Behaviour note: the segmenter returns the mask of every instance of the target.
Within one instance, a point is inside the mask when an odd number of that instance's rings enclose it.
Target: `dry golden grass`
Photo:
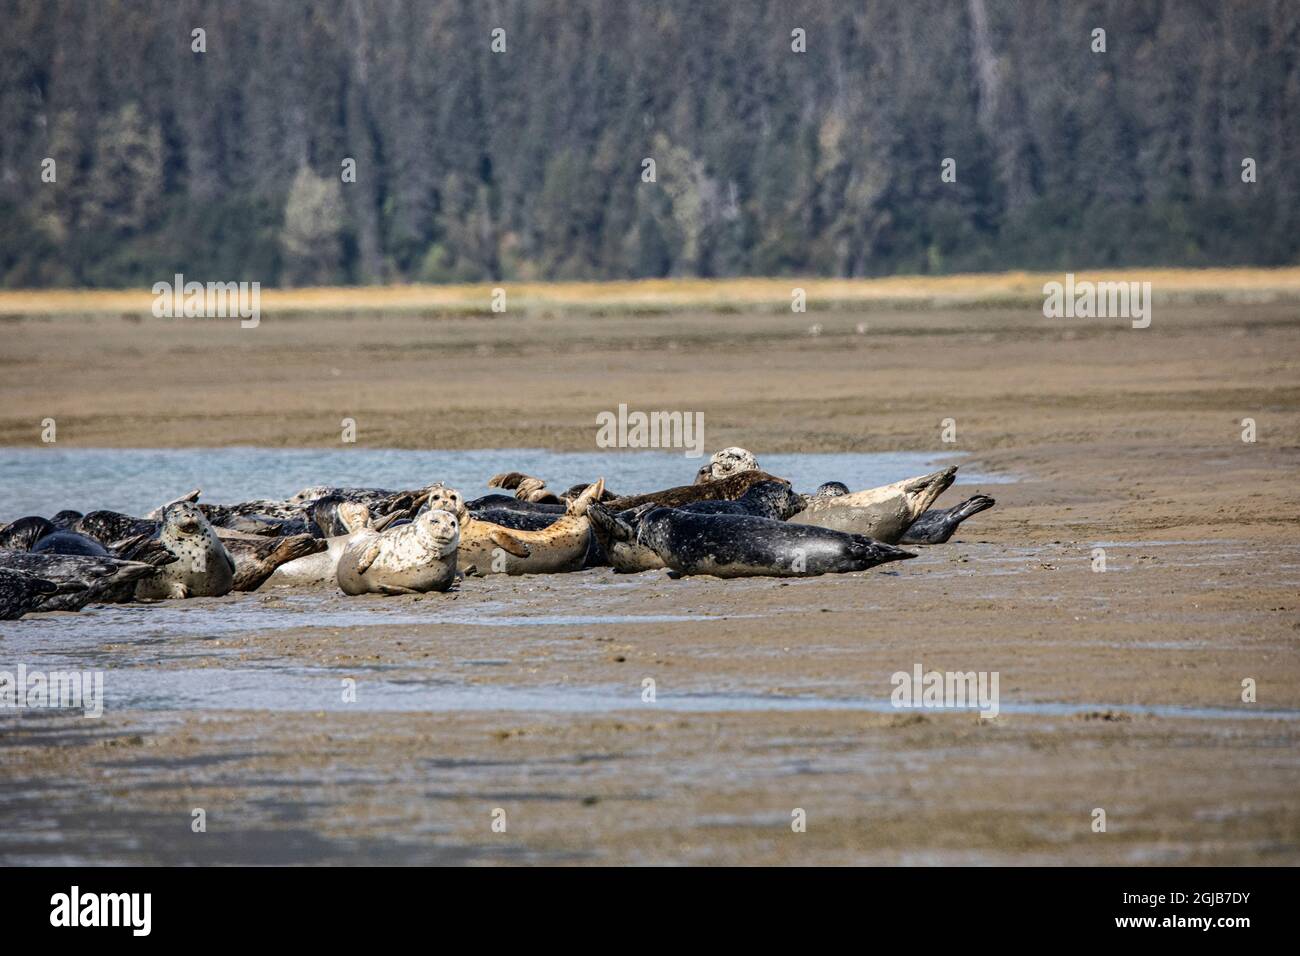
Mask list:
[[[614,282],[504,283],[510,310],[540,311],[563,310],[638,312],[701,309],[724,311],[789,308],[792,288],[804,288],[809,310],[866,304],[955,306],[1040,301],[1044,283],[1063,279],[1060,273],[1009,272],[935,277],[913,276],[861,279],[791,278],[675,279]],[[462,313],[489,312],[494,284],[471,285],[409,285],[261,290],[263,313],[399,311]],[[1272,269],[1138,269],[1076,273],[1076,280],[1151,282],[1154,297],[1236,300],[1265,300],[1300,297],[1300,267]],[[0,290],[0,316],[114,313],[149,313],[154,298],[151,290]]]

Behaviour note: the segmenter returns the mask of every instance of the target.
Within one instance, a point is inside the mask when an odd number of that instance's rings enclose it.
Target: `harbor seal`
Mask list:
[[[681,575],[703,574],[726,578],[752,576],[802,577],[859,571],[887,562],[912,558],[917,555],[861,535],[743,515],[704,515],[675,509],[653,508],[643,515],[637,525],[637,542],[654,550],[669,568]]]
[[[665,568],[665,564],[655,551],[637,540],[636,526],[642,515],[659,506],[648,504],[616,514],[611,512],[602,504],[593,502],[588,508],[587,512],[593,531],[608,564],[617,573],[637,573]]]
[[[129,599],[138,582],[154,575],[157,570],[153,565],[110,557],[93,557],[77,555],[42,554],[13,551],[0,552],[0,568],[53,582],[60,587],[55,593],[45,595],[38,608],[43,611],[79,611],[91,602],[112,602]]]
[[[0,549],[9,550],[30,551],[34,544],[42,538],[59,530],[51,521],[39,516],[27,516],[18,519],[0,528]]]
[[[957,468],[951,467],[934,473],[907,479],[877,488],[845,494],[827,493],[807,497],[805,510],[790,518],[791,522],[865,535],[883,543],[897,543],[905,531],[954,481]]]
[[[594,503],[587,509],[593,530],[608,563],[617,573],[635,573],[663,568],[664,562],[653,549],[637,542],[636,526],[641,516],[658,505],[650,503],[615,514],[602,504]],[[745,515],[784,521],[804,507],[803,496],[798,494],[786,483],[779,481],[765,481],[755,485],[734,501],[722,500],[708,500],[684,504],[679,510],[696,514],[722,514]]]
[[[697,473],[695,481],[699,483],[710,480],[718,480],[743,471],[758,470],[759,466],[756,457],[748,450],[733,446],[715,453],[707,464],[701,467]]]
[[[241,592],[256,591],[283,564],[328,550],[326,540],[309,534],[304,534],[287,537],[271,537],[228,533],[219,536],[222,543],[235,561],[235,574],[232,590]]]
[[[611,511],[617,512],[652,503],[665,507],[676,508],[693,502],[709,500],[736,500],[757,484],[774,481],[789,484],[783,479],[755,469],[738,472],[721,479],[713,479],[690,485],[680,486],[639,495],[625,496],[601,502]]]
[[[591,547],[592,530],[587,511],[590,504],[598,499],[605,489],[603,477],[589,487],[576,499],[566,504],[566,513],[543,529],[535,531],[510,529],[479,519],[455,499],[447,503],[459,505],[461,518],[461,547],[458,561],[462,571],[467,574],[505,573],[511,575],[538,573],[557,573],[582,570]]]
[[[555,503],[535,502],[525,501],[512,496],[500,494],[489,494],[466,503],[466,508],[475,513],[486,510],[509,510],[521,513],[535,514],[564,515],[567,502]]]
[[[133,516],[106,510],[96,510],[82,516],[72,524],[71,530],[93,538],[109,549],[116,549],[120,542],[143,534],[154,535],[161,529],[161,522],[157,520],[137,518]]]
[[[439,509],[424,511],[411,523],[379,532],[367,529],[347,545],[339,559],[337,575],[339,587],[348,595],[379,593],[388,595],[448,591],[456,579],[457,551],[460,539],[459,524],[455,514]]]
[[[98,541],[90,536],[73,531],[54,531],[35,542],[31,548],[32,553],[45,553],[79,555],[101,557],[110,556],[110,552]]]
[[[158,539],[177,560],[159,569],[158,573],[138,583],[135,592],[137,599],[159,599],[222,596],[232,589],[236,572],[235,562],[197,505],[191,502],[183,502],[166,508]]]
[[[16,570],[0,567],[0,620],[17,620],[29,612],[41,610],[43,602],[51,595],[85,589],[80,583],[58,583]]]
[[[267,582],[273,586],[337,586],[337,571],[339,560],[348,545],[365,530],[373,530],[368,506],[355,502],[346,502],[338,507],[338,515],[347,532],[324,539],[324,550],[286,562],[274,570]]]
[[[902,536],[899,543],[908,544],[939,544],[947,542],[963,521],[972,516],[995,505],[995,499],[985,495],[976,495],[949,509],[932,509],[925,512],[912,524]]]
[[[728,514],[747,515],[785,521],[805,508],[804,498],[793,490],[788,483],[781,481],[763,481],[750,487],[744,494],[733,500],[708,500],[692,502],[679,506],[681,510],[702,514]]]

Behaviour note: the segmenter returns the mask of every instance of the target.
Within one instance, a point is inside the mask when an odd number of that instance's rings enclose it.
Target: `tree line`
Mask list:
[[[147,285],[175,274],[286,285],[807,274],[838,276],[995,270],[1295,263],[1300,246],[1300,4],[1286,0],[414,0],[0,0],[0,283],[8,287]]]

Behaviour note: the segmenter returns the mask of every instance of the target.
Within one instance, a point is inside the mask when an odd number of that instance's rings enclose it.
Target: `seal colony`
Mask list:
[[[802,577],[855,572],[917,556],[897,545],[942,544],[971,516],[994,506],[994,499],[979,494],[945,510],[930,507],[955,480],[955,467],[856,492],[835,480],[803,495],[787,480],[762,470],[754,453],[734,447],[720,451],[686,484],[656,491],[624,494],[606,488],[603,478],[556,493],[543,479],[515,471],[494,475],[487,484],[500,492],[469,501],[441,482],[410,490],[312,486],[284,500],[264,499],[223,505],[202,503],[196,488],[139,517],[104,510],[22,516],[0,527],[0,620],[14,620],[30,612],[79,610],[91,603],[155,602],[274,588],[333,587],[348,595],[449,592],[467,577],[563,573],[608,566],[620,574],[665,570],[671,578],[689,575]]]

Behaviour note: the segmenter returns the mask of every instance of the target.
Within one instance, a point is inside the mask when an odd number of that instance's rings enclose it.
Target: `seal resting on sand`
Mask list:
[[[323,540],[324,550],[286,562],[277,568],[267,580],[271,586],[336,586],[338,563],[346,547],[364,531],[373,529],[369,508],[365,504],[354,502],[345,502],[338,507],[337,514],[343,526],[347,529],[346,533],[329,537]]]
[[[643,514],[658,506],[650,503],[616,514],[609,511],[606,506],[594,503],[587,509],[593,531],[604,553],[606,561],[618,573],[636,573],[665,567],[664,563],[655,551],[637,541],[636,526]],[[784,482],[772,481],[756,484],[737,500],[708,500],[685,504],[678,510],[698,514],[725,514],[746,515],[784,521],[804,507],[803,498]]]
[[[117,558],[51,554],[31,554],[26,552],[0,551],[0,568],[53,582],[59,590],[42,598],[38,609],[44,611],[78,611],[91,602],[111,602],[128,599],[139,581],[155,574],[158,568],[148,563],[123,560]]]
[[[864,570],[879,564],[916,557],[913,553],[858,535],[744,515],[703,515],[675,509],[655,508],[642,515],[637,525],[637,542],[654,550],[669,568],[681,575],[703,574],[726,578],[752,576],[802,577]]]
[[[460,503],[461,543],[459,565],[466,574],[504,573],[508,574],[553,573],[581,570],[586,562],[592,535],[591,524],[587,516],[588,507],[604,492],[603,478],[588,487],[578,498],[567,503],[565,514],[541,530],[533,531],[507,528],[479,519]],[[431,494],[430,501],[436,501],[436,496]]]
[[[389,595],[447,591],[455,581],[460,530],[456,516],[448,511],[434,509],[423,512],[412,522],[380,532],[368,529],[359,533],[346,546],[339,560],[337,574],[339,587],[348,595],[379,593]]]
[[[79,582],[68,582],[58,583],[13,569],[0,567],[0,620],[15,620],[32,611],[42,610],[42,603],[51,596],[60,593],[83,590],[85,586]]]
[[[235,562],[197,505],[187,501],[166,507],[158,540],[177,560],[161,568],[158,573],[138,583],[135,591],[137,599],[158,599],[221,596],[232,590],[236,571]]]
[[[244,592],[257,590],[281,565],[311,555],[327,551],[327,540],[304,534],[287,537],[269,537],[229,532],[221,537],[221,542],[235,561],[235,574],[232,590]]]
[[[652,503],[665,507],[675,508],[694,502],[709,500],[734,500],[739,498],[755,485],[765,482],[776,482],[788,484],[785,480],[758,470],[746,470],[726,477],[639,495],[625,496],[601,502],[610,510],[616,512]]]
[[[951,467],[937,472],[862,491],[840,494],[836,488],[806,498],[806,509],[790,519],[791,523],[813,525],[834,530],[866,535],[880,542],[897,543],[907,529],[954,481],[957,468]]]

